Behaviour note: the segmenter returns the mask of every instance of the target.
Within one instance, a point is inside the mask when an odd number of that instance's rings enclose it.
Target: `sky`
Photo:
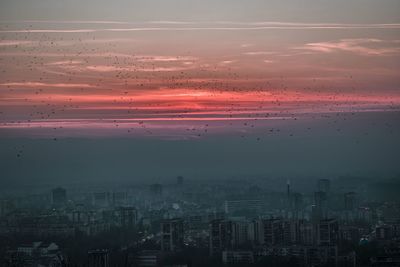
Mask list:
[[[390,170],[394,173],[400,171],[391,153],[399,148],[399,130],[395,123],[400,122],[400,2],[396,0],[318,0],[273,1],[259,0],[240,1],[236,0],[147,0],[87,1],[65,0],[2,0],[0,6],[0,142],[9,148],[0,152],[0,156],[8,162],[4,172],[13,177],[10,172],[26,154],[20,144],[21,140],[45,139],[52,141],[74,138],[89,140],[107,138],[137,142],[167,142],[161,151],[179,150],[186,146],[179,142],[204,142],[204,149],[213,151],[216,147],[213,140],[226,140],[228,146],[247,148],[243,138],[260,145],[251,148],[257,153],[264,153],[271,142],[285,147],[283,155],[292,155],[298,149],[328,145],[326,152],[345,150],[353,143],[358,163],[347,164],[343,172],[359,171],[373,160],[364,156],[378,150],[384,157],[375,161],[373,171]],[[243,164],[243,173],[262,168],[263,164],[256,160],[239,157],[232,161]],[[302,165],[304,173],[308,173],[325,152],[319,151]],[[299,165],[293,165],[289,172],[278,169],[273,173],[292,173]],[[198,170],[197,159],[193,159],[190,170]],[[283,158],[275,159],[278,166],[286,166]],[[65,155],[61,162],[70,156],[66,149],[60,149]],[[337,173],[331,166],[324,171]],[[231,173],[223,166],[221,173]],[[221,159],[229,153],[219,152]],[[170,173],[178,172],[178,164]],[[337,155],[337,162],[346,163]]]

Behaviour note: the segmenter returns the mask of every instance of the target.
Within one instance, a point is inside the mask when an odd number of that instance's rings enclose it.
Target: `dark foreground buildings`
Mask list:
[[[280,266],[320,267],[329,266],[400,266],[400,204],[395,201],[379,200],[371,201],[371,197],[349,185],[350,190],[336,188],[334,182],[326,179],[317,180],[315,188],[304,192],[295,192],[295,186],[288,184],[280,190],[270,190],[263,183],[249,185],[245,182],[183,183],[178,179],[170,184],[158,184],[119,188],[61,188],[45,191],[41,194],[4,197],[0,200],[0,266],[157,266]]]

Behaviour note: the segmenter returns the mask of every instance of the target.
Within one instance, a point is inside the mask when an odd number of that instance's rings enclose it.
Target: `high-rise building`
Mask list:
[[[350,211],[356,208],[356,193],[354,192],[349,192],[344,194],[344,198],[345,210]]]
[[[314,193],[314,201],[315,205],[313,207],[313,218],[314,222],[317,222],[322,219],[326,219],[328,215],[327,195],[325,192],[321,191],[318,191]]]
[[[179,176],[175,179],[177,179],[177,185],[181,186],[182,184],[183,186],[184,180],[183,176]]]
[[[327,194],[330,192],[330,180],[328,179],[319,179],[317,183],[317,190],[323,192]]]
[[[13,201],[9,199],[0,199],[0,217],[5,216],[10,212],[15,209],[15,206]]]
[[[282,220],[280,219],[266,219],[268,220],[263,220],[262,227],[263,225],[263,230],[264,244],[273,245],[282,244],[283,242],[283,229]]]
[[[249,222],[247,221],[235,221],[233,224],[233,245],[235,248],[249,241]]]
[[[108,250],[104,249],[97,249],[95,250],[90,250],[88,253],[88,266],[91,267],[109,267],[109,254]]]
[[[119,223],[121,227],[132,227],[136,225],[138,215],[137,214],[137,210],[133,207],[119,207],[118,209]]]
[[[112,195],[112,204],[113,206],[117,206],[126,205],[128,200],[128,196],[127,192],[113,192]]]
[[[319,222],[317,226],[317,244],[321,246],[336,246],[339,238],[339,228],[338,221],[335,219],[324,219]]]
[[[161,224],[161,229],[162,233],[161,240],[161,247],[162,251],[178,251],[182,249],[183,249],[184,235],[183,219],[168,219],[168,220],[164,220]]]
[[[299,232],[300,238],[299,243],[303,245],[311,245],[315,244],[315,230],[313,226],[313,224],[302,221],[299,225]]]
[[[278,245],[288,245],[301,244],[305,238],[312,238],[310,237],[304,237],[305,220],[292,219],[272,218],[270,219],[260,219],[253,222],[253,226],[254,240],[256,244],[261,245],[269,245],[273,246]]]
[[[303,206],[303,198],[302,194],[294,192],[289,195],[289,200],[288,211],[290,211],[290,217],[294,219],[298,219],[300,218],[302,213],[301,213]]]
[[[210,222],[210,254],[215,255],[222,252],[223,250],[230,249],[234,249],[234,225],[233,221],[225,220],[221,219],[217,219]]]
[[[100,207],[108,207],[110,204],[110,193],[108,192],[97,192],[93,193],[93,205]]]
[[[356,193],[354,192],[348,192],[344,194],[344,217],[345,221],[349,223],[350,222],[355,220],[356,218],[356,214],[355,209],[357,208],[356,199]]]
[[[256,243],[257,243],[261,245],[273,245],[282,244],[283,242],[283,235],[284,233],[282,219],[272,218],[270,219],[261,219],[256,221],[255,224],[255,237]]]
[[[392,227],[389,225],[382,224],[375,227],[375,238],[378,240],[390,240],[392,237]]]
[[[57,206],[61,206],[66,204],[67,200],[67,196],[66,189],[59,187],[52,190],[52,201],[53,205]]]

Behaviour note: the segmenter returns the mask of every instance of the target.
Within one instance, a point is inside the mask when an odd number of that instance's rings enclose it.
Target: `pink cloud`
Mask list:
[[[135,57],[136,60],[140,62],[166,62],[185,61],[194,61],[198,59],[199,58],[187,56],[142,56],[140,57]]]
[[[182,71],[187,70],[191,68],[191,65],[185,64],[185,67],[176,66],[164,67],[145,67],[141,66],[135,67],[120,67],[108,65],[106,65],[86,66],[86,69],[91,71],[100,72],[110,72],[117,71],[138,72],[167,72]]]
[[[400,53],[400,48],[397,44],[397,41],[387,41],[378,39],[368,38],[363,38],[359,39],[342,39],[338,41],[323,42],[309,43],[301,47],[297,47],[297,49],[301,49],[314,51],[318,52],[329,53],[340,51],[350,52],[362,55],[384,55],[395,54]]]
[[[73,83],[49,83],[33,82],[27,81],[29,82],[15,82],[1,83],[0,86],[6,86],[29,87],[34,87],[34,88],[39,87],[43,87],[62,88],[87,88],[96,87],[94,86],[89,84],[85,84],[77,83],[79,84]]]

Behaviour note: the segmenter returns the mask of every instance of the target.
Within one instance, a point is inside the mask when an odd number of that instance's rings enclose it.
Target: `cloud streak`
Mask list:
[[[95,86],[88,84],[82,83],[76,84],[78,83],[51,83],[31,82],[9,82],[7,83],[1,83],[0,86],[15,87],[21,87],[25,88],[27,87],[38,88],[42,87],[59,88],[90,88],[95,87]]]
[[[384,24],[352,24],[330,23],[305,23],[283,22],[212,22],[204,23],[192,22],[170,23],[160,22],[159,24],[164,27],[150,27],[148,26],[116,28],[95,28],[73,29],[23,29],[1,30],[0,33],[82,33],[105,32],[123,32],[146,31],[208,31],[206,30],[215,31],[244,31],[249,30],[253,31],[258,30],[308,30],[331,29],[400,29],[400,23]],[[179,25],[179,27],[170,27],[171,24]],[[148,22],[143,24],[149,24]]]
[[[393,41],[388,41],[379,39],[367,38],[362,38],[360,39],[342,39],[338,41],[323,42],[309,43],[301,47],[297,47],[297,49],[309,50],[316,52],[329,53],[341,51],[355,53],[361,55],[385,55],[396,54],[400,53],[399,43],[397,40]]]

